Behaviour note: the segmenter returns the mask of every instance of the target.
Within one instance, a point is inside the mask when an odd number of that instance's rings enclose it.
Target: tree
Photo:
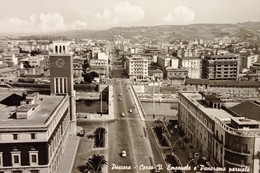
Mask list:
[[[87,172],[94,173],[101,173],[102,171],[102,167],[105,165],[107,165],[107,161],[105,159],[104,155],[101,155],[95,154],[93,155],[92,155],[84,165],[81,165],[77,167],[78,170],[83,173],[89,173]]]
[[[94,132],[95,142],[95,146],[98,147],[103,147],[104,145],[104,141],[105,143],[104,139],[105,137],[106,129],[102,127],[97,128]]]
[[[91,72],[89,73],[83,74],[84,80],[86,83],[92,83],[92,82],[94,78],[94,77],[98,77],[99,75],[99,74],[95,72]]]

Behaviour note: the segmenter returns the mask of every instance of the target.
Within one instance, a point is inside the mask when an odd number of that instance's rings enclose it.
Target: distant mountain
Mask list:
[[[202,24],[180,25],[173,25],[151,26],[147,26],[125,27],[119,27],[113,28],[106,30],[97,31],[79,30],[48,34],[48,37],[56,37],[54,38],[65,37],[71,39],[73,38],[78,39],[100,39],[113,40],[114,36],[119,36],[123,38],[135,40],[150,40],[167,42],[178,39],[184,40],[202,39],[206,40],[219,39],[224,38],[241,39],[245,41],[252,39],[259,42],[260,34],[260,22],[244,22],[246,23],[228,24]]]

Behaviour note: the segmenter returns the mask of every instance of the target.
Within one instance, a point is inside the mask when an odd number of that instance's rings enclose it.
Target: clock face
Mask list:
[[[55,64],[56,64],[58,68],[62,68],[65,64],[65,61],[62,59],[60,58],[56,60]]]

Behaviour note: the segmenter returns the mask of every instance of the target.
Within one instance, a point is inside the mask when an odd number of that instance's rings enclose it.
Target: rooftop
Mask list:
[[[9,105],[7,104],[2,104],[3,100],[8,101],[7,98],[9,98],[9,102],[13,97],[22,98],[23,98],[23,93],[21,92],[16,92],[6,91],[0,93],[0,127],[3,128],[31,128],[29,127],[39,128],[46,127],[45,121],[50,117],[52,113],[65,97],[66,96],[62,96],[40,95],[39,98],[41,99],[37,99],[34,105],[26,105],[21,107]],[[18,110],[21,111],[26,111],[31,108],[39,105],[39,108],[35,110],[32,114],[30,118],[26,119],[16,119],[13,114],[15,112]]]
[[[194,92],[182,92],[183,95],[188,99],[202,111],[212,119],[214,120],[216,118],[225,123],[231,120],[231,119],[235,121],[240,125],[244,125],[244,124],[248,125],[252,124],[254,125],[259,123],[256,120],[257,114],[259,117],[259,107],[258,109],[250,110],[248,113],[248,108],[244,107],[242,108],[238,106],[240,105],[234,106],[237,109],[242,110],[240,111],[244,110],[245,112],[244,116],[236,117],[227,111],[226,111],[223,109],[218,109],[210,107],[203,103],[201,94]],[[250,116],[252,110],[255,116]],[[249,105],[248,103],[245,104]],[[257,113],[258,110],[258,115]]]
[[[199,57],[181,57],[178,59],[183,60],[203,60]]]
[[[243,86],[246,87],[260,87],[260,82],[258,81],[237,81],[233,80],[231,81],[225,80],[221,81],[217,81],[205,79],[186,79],[185,82],[186,85],[189,84],[206,85],[215,86],[232,87],[233,86],[240,87],[238,86],[243,87]]]
[[[205,105],[206,104],[202,104],[202,98],[201,94],[193,92],[183,92],[182,94],[194,104],[202,111],[206,114],[211,118],[214,119],[215,117],[219,119],[225,120],[229,118],[232,118],[233,116],[224,110],[222,109],[214,109],[210,107]]]
[[[240,116],[246,117],[250,119],[254,119],[255,120],[260,121],[260,104],[257,103],[252,101],[247,101],[243,102],[237,105],[230,108],[231,111],[232,109],[232,111]]]
[[[238,58],[238,55],[232,54],[228,54],[226,55],[218,55],[206,56],[206,59],[217,59],[230,58]]]

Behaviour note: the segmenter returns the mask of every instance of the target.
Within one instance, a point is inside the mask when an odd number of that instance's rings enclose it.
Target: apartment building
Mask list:
[[[183,58],[179,58],[179,66],[184,68],[188,70],[188,77],[191,78],[200,79],[201,77],[201,67],[202,59],[198,57],[190,57],[186,58],[187,57]]]
[[[178,119],[180,128],[188,139],[191,146],[194,146],[195,152],[198,152],[200,157],[208,158],[212,166],[224,168],[227,173],[229,169],[235,168],[240,169],[244,169],[248,172],[253,173],[260,171],[259,163],[260,147],[260,119],[258,115],[260,109],[260,105],[258,102],[250,101],[239,103],[223,102],[217,95],[193,92],[180,92],[178,96]]]
[[[221,55],[205,56],[202,62],[202,77],[203,79],[216,80],[235,80],[238,78],[239,68],[239,59],[238,55],[234,55],[228,54],[230,55]]]
[[[187,77],[188,73],[188,71],[186,69],[182,68],[177,69],[169,67],[169,68],[166,69],[167,73],[167,79],[174,80],[183,80]]]
[[[36,56],[32,56],[28,57],[29,65],[32,67],[40,67],[41,66],[41,62],[44,60],[44,56],[42,55],[38,55]]]
[[[148,77],[148,62],[147,58],[144,57],[139,55],[140,56],[132,56],[126,57],[126,62],[125,60],[126,68],[126,72],[131,80],[137,81],[146,80]]]

